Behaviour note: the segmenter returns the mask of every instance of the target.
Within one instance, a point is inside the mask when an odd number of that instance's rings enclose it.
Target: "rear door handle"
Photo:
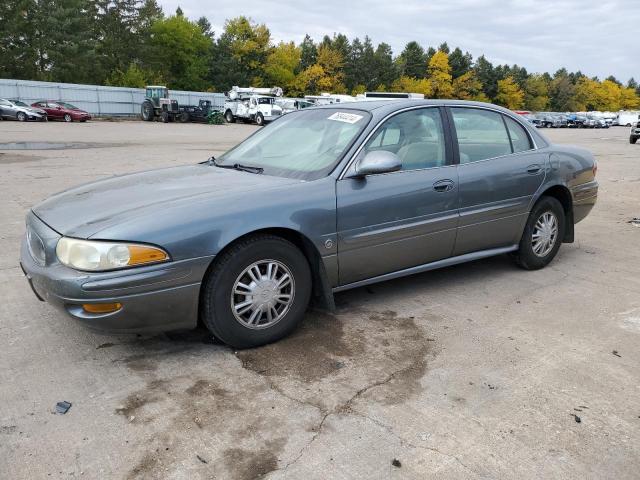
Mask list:
[[[433,185],[433,189],[437,192],[446,192],[450,191],[454,188],[454,184],[455,185],[453,181],[448,179],[444,179],[436,182]]]
[[[542,169],[542,167],[538,164],[533,164],[527,167],[527,173],[531,174],[535,174],[539,173]]]

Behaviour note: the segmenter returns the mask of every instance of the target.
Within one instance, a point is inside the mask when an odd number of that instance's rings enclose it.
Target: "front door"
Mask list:
[[[459,181],[460,221],[454,254],[459,255],[480,250],[513,246],[519,242],[527,217],[532,198],[543,182],[548,164],[548,154],[536,150],[524,127],[507,115],[485,109],[453,107],[451,111],[459,153],[458,177]]]
[[[400,171],[361,178],[345,178],[337,181],[337,204],[339,279],[342,285],[438,260],[450,256],[454,246],[458,218],[457,203],[458,197],[457,172],[447,147],[448,134],[445,130],[440,107],[415,108],[399,113],[383,122],[358,155],[358,160],[373,150],[388,150],[398,155],[403,163]]]

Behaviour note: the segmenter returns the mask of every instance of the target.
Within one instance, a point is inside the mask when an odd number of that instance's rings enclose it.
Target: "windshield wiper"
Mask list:
[[[209,165],[213,165],[220,168],[234,169],[236,170],[243,171],[256,174],[262,174],[264,170],[262,167],[248,166],[237,163],[230,165],[226,165],[217,163],[215,158],[213,156],[209,158],[208,163]]]

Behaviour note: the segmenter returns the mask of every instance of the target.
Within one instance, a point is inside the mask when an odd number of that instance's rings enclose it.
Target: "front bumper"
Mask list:
[[[45,265],[39,264],[32,255],[25,236],[22,242],[20,263],[27,279],[37,297],[92,329],[114,333],[154,332],[188,328],[194,328],[197,324],[200,287],[202,279],[213,257],[203,257],[117,271],[94,273],[76,271],[59,263],[55,257],[55,247],[60,235],[37,218],[33,213],[28,213],[27,228],[36,233],[44,245],[46,256]],[[116,312],[104,314],[88,313],[82,309],[82,304],[119,303],[123,306]]]

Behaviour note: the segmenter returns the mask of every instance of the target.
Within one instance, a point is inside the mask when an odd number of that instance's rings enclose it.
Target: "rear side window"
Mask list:
[[[509,117],[504,116],[505,121],[508,129],[512,144],[514,153],[525,151],[532,149],[531,141],[527,133],[523,127],[515,121]]]
[[[501,114],[489,110],[466,108],[452,108],[451,111],[453,116],[459,148],[461,164],[512,154],[511,143]]]

